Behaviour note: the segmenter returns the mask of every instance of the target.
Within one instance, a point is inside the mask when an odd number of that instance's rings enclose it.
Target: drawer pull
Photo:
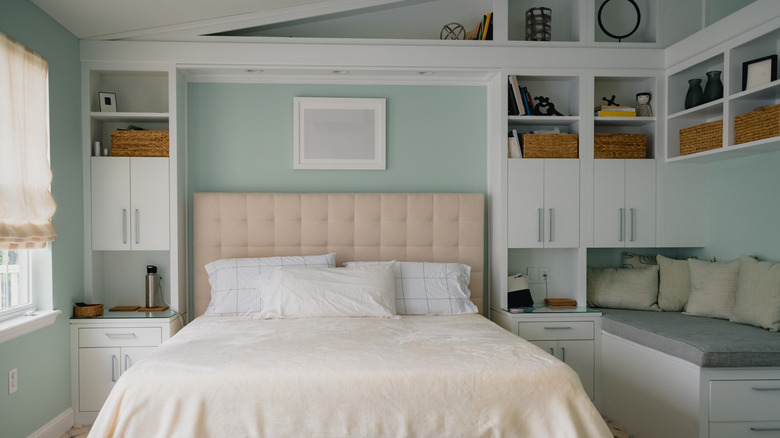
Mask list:
[[[750,430],[756,432],[775,432],[780,431],[780,427],[750,427]]]
[[[753,392],[754,391],[765,392],[776,391],[780,391],[780,387],[752,387]]]
[[[105,335],[109,338],[111,339],[118,338],[133,338],[137,337],[135,333],[106,333]]]
[[[112,365],[112,369],[111,373],[112,378],[112,382],[116,382],[116,364],[118,361],[119,360],[116,355],[112,355],[111,363]]]
[[[545,330],[569,330],[574,328],[570,326],[561,326],[555,327],[557,326],[554,326],[550,327],[544,327]]]

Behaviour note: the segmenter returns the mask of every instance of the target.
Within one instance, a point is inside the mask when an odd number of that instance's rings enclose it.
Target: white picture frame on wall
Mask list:
[[[382,98],[328,98],[294,97],[294,169],[369,170],[386,170],[386,100]]]

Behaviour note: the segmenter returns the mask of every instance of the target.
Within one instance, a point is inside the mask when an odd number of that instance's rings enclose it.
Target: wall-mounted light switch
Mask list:
[[[16,368],[9,370],[8,377],[8,393],[11,394],[15,393],[17,391],[18,387],[17,377],[18,377]]]

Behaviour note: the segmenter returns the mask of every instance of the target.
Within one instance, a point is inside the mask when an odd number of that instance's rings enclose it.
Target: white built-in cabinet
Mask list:
[[[511,159],[508,165],[508,247],[513,248],[573,248],[579,246],[579,159]]]
[[[596,159],[594,163],[593,233],[594,247],[656,247],[656,160],[630,159]]]
[[[167,251],[170,247],[169,240],[169,159],[165,157],[91,157],[92,218],[92,250],[158,250]]]

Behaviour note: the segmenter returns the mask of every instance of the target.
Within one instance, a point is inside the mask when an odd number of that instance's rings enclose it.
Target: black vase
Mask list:
[[[687,109],[700,105],[705,102],[704,97],[704,93],[701,87],[701,79],[696,78],[688,80],[689,86],[685,99],[685,109]]]
[[[721,71],[710,71],[706,73],[707,77],[707,81],[706,85],[704,89],[704,102],[710,102],[719,99],[723,97],[723,85],[721,79],[720,80]]]

